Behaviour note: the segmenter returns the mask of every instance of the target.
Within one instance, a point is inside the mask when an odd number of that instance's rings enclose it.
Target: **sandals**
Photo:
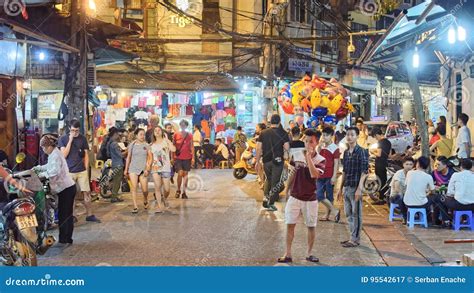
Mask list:
[[[311,255],[307,257],[306,256],[306,260],[310,262],[316,263],[319,262],[319,258],[315,257],[317,256]]]
[[[159,209],[157,209],[153,212],[156,214],[163,213],[163,210],[158,208]]]
[[[188,199],[188,195],[187,197],[186,193],[182,193],[181,197],[183,198],[181,199]]]
[[[319,221],[330,221],[329,216],[325,216],[327,217],[320,218]]]
[[[277,262],[280,263],[292,263],[292,258],[290,257],[284,256],[286,257],[282,257],[278,258]]]
[[[347,242],[343,244],[342,243],[342,247],[349,248],[351,248],[359,246],[359,243],[354,242],[350,241]]]
[[[341,211],[339,209],[335,216],[334,220],[337,224],[338,222],[339,224],[340,218]]]
[[[138,212],[138,208],[134,208],[132,211],[132,214],[137,214]]]
[[[144,201],[144,209],[147,210],[149,206],[149,204],[147,200],[145,203]]]
[[[175,197],[178,198],[180,197],[181,193],[181,192],[182,191],[178,190],[177,189]]]

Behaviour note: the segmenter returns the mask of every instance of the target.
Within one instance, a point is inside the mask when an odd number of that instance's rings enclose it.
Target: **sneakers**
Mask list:
[[[262,205],[264,208],[268,208],[268,201],[264,200],[262,204]]]
[[[101,223],[101,220],[96,217],[95,215],[91,215],[91,216],[86,217],[86,221],[89,222]]]
[[[278,209],[273,205],[268,205],[267,211],[272,212],[276,212]]]

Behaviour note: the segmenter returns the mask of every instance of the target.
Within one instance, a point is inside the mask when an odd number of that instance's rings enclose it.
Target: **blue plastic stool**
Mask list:
[[[408,208],[408,221],[407,221],[409,229],[414,227],[414,225],[424,225],[425,228],[429,227],[428,226],[427,218],[426,209],[422,208]],[[417,220],[415,220],[415,216],[419,213],[421,213],[421,216],[420,214],[421,219]]]
[[[391,221],[391,222],[395,219],[403,219],[403,215],[402,214],[398,214],[398,215],[394,213],[395,209],[398,208],[399,208],[399,204],[391,203],[390,204],[389,221]]]
[[[454,211],[454,222],[453,227],[455,231],[459,231],[462,228],[470,228],[470,230],[474,230],[474,222],[473,215],[472,211]],[[462,224],[462,218],[463,216],[467,216],[467,222],[466,224]]]

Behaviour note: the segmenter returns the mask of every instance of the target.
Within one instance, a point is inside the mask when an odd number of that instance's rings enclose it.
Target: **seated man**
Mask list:
[[[212,160],[214,156],[214,151],[215,147],[212,143],[211,145],[209,139],[204,139],[204,141],[202,147],[202,159],[204,163],[207,160]]]
[[[443,156],[441,156],[437,158],[435,165],[436,170],[432,171],[432,175],[434,182],[434,184],[438,187],[444,186],[448,186],[450,180],[452,175],[454,174],[454,170],[448,166],[449,162],[447,158]]]
[[[474,212],[474,173],[472,170],[473,164],[470,159],[463,159],[461,162],[461,172],[455,173],[452,177],[449,183],[448,188],[447,195],[445,199],[442,203],[442,208],[446,211],[442,213],[443,221],[448,221],[447,212],[449,210],[459,210],[457,211],[469,210]]]
[[[416,169],[408,172],[406,176],[406,189],[405,194],[403,198],[404,205],[408,208],[422,208],[426,209],[427,216],[433,201],[427,194],[435,189],[433,178],[427,172],[430,162],[427,157],[421,156],[417,161],[416,165]],[[402,217],[407,218],[406,210]]]
[[[403,169],[397,171],[392,178],[391,184],[390,201],[391,203],[398,204],[401,212],[404,217],[404,222],[406,222],[406,209],[405,205],[403,201],[403,197],[406,190],[406,177],[408,172],[412,170],[415,164],[415,160],[411,157],[406,157],[403,162]]]
[[[217,166],[221,161],[228,160],[229,154],[228,148],[226,146],[222,141],[222,139],[218,138],[220,139],[216,139],[216,149],[214,155],[214,161]]]

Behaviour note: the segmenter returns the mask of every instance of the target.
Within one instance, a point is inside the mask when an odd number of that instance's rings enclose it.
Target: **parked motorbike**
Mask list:
[[[363,182],[364,190],[369,197],[374,201],[377,202],[384,199],[388,198],[390,190],[391,181],[395,173],[402,168],[401,161],[395,160],[389,160],[387,170],[387,182],[382,186],[379,178],[375,174],[375,158],[370,157],[369,160],[369,173]],[[380,190],[386,190],[385,194],[380,194]]]
[[[233,165],[233,174],[236,179],[241,179],[245,178],[247,174],[257,175],[257,172],[255,168],[255,158],[253,152],[253,151],[256,147],[256,142],[251,139],[247,141],[246,145],[247,145],[245,150],[242,154],[239,162],[238,162]]]
[[[13,178],[20,181],[27,188],[36,193],[33,198],[8,185],[9,184],[3,184],[7,190],[9,202],[4,205],[1,209],[0,220],[0,255],[3,259],[3,264],[11,266],[37,266],[37,254],[43,255],[54,243],[56,239],[52,236],[46,234],[48,226],[48,221],[46,211],[46,196],[41,182],[35,172],[29,170],[22,172],[12,173]]]

